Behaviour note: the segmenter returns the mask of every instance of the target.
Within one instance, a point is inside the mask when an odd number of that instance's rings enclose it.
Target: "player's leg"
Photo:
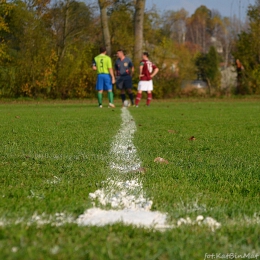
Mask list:
[[[131,102],[132,106],[134,105],[134,96],[132,90],[132,79],[129,75],[129,77],[127,76],[124,81],[124,86],[126,90],[127,88],[128,95]]]
[[[132,91],[133,90],[129,88],[128,90],[128,94],[130,101],[131,99],[131,104],[134,105],[134,95]]]
[[[112,90],[113,87],[110,75],[108,75],[108,74],[104,76],[104,90],[108,91],[109,107],[113,107],[114,109],[115,105],[113,104],[113,100],[114,96]]]
[[[103,92],[101,89],[99,92],[98,90],[98,105],[101,109],[102,108],[102,104]]]
[[[153,81],[151,80],[149,81],[147,81],[147,98],[146,105],[149,106],[151,102],[152,98],[153,83]]]
[[[142,90],[138,90],[137,95],[135,100],[135,104],[137,108],[138,106],[142,96]]]
[[[124,87],[124,82],[122,78],[123,77],[119,77],[118,79],[117,77],[116,84],[116,88],[120,90],[120,95],[122,100],[122,104],[123,104],[126,98]]]
[[[122,105],[126,99],[126,96],[125,91],[123,88],[121,91],[121,95]]]
[[[96,89],[98,92],[97,96],[98,100],[98,105],[101,109],[102,108],[102,104],[103,92],[103,87],[104,81],[102,76],[104,76],[100,74],[97,76]]]
[[[112,91],[113,90],[108,90],[108,95],[109,103],[109,107],[115,108],[113,107],[115,107],[114,103],[113,99],[114,101],[114,95]]]
[[[116,106],[112,103],[114,103],[113,99],[114,101],[114,96],[112,90],[109,90],[108,93],[109,105],[110,107],[114,107]]]
[[[151,102],[152,98],[152,91],[147,91],[147,98],[146,105],[149,106]]]

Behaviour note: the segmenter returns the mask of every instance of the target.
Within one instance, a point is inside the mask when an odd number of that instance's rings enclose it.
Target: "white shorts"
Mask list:
[[[138,86],[138,91],[152,91],[153,89],[153,81],[151,80],[149,81],[139,81]]]

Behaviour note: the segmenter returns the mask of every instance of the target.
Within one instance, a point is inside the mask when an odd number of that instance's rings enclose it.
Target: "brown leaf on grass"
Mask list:
[[[141,167],[137,169],[133,172],[135,173],[139,173],[146,174],[144,173],[148,170],[145,168]]]
[[[154,159],[154,163],[155,162],[163,164],[164,162],[164,164],[168,164],[169,162],[163,158],[159,157],[158,157]]]
[[[15,118],[19,119],[21,117],[19,116],[15,116]]]
[[[188,140],[193,141],[197,139],[193,136],[191,136]]]
[[[174,130],[168,130],[169,133],[178,133]]]

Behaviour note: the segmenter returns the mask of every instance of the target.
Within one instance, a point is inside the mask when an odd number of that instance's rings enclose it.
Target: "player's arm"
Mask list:
[[[156,67],[155,67],[152,74],[151,73],[151,78],[153,78],[159,71],[160,70]]]
[[[111,77],[112,83],[113,85],[115,82],[115,78],[113,69],[112,65],[112,61],[110,57],[108,57],[107,60],[106,64],[106,68],[107,68]]]
[[[133,76],[134,72],[134,66],[132,66],[131,69],[131,76]]]
[[[115,63],[114,68],[114,74],[117,78],[118,74],[118,68],[117,63]]]
[[[143,66],[142,63],[139,67],[139,78],[143,77],[145,75],[142,74],[143,70]]]
[[[93,70],[97,70],[96,63],[96,61],[94,59],[92,63],[92,68]]]
[[[132,75],[133,77],[134,71],[134,66],[131,60],[129,60],[128,67],[130,68],[130,72],[129,70],[130,73],[129,73],[131,77]]]
[[[143,72],[144,62],[142,61],[140,62],[139,71],[139,78],[143,77],[144,76]]]
[[[112,68],[109,68],[109,72],[111,76],[112,80],[112,84],[116,83],[115,82],[115,79],[114,72]]]

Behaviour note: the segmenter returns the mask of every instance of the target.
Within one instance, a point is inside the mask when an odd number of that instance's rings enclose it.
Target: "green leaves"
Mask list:
[[[201,77],[202,80],[206,81],[211,91],[211,87],[215,88],[215,90],[219,90],[220,86],[221,75],[219,71],[219,58],[215,48],[212,46],[207,54],[202,53],[197,57],[195,62],[196,64],[199,77]]]
[[[238,94],[260,94],[259,76],[260,54],[260,37],[259,39],[260,31],[260,2],[256,0],[255,5],[250,5],[248,9],[249,26],[249,30],[240,33],[238,40],[235,45],[235,50],[233,53],[236,59],[239,59],[245,69],[241,72],[241,78],[239,83],[240,85],[238,90]]]

